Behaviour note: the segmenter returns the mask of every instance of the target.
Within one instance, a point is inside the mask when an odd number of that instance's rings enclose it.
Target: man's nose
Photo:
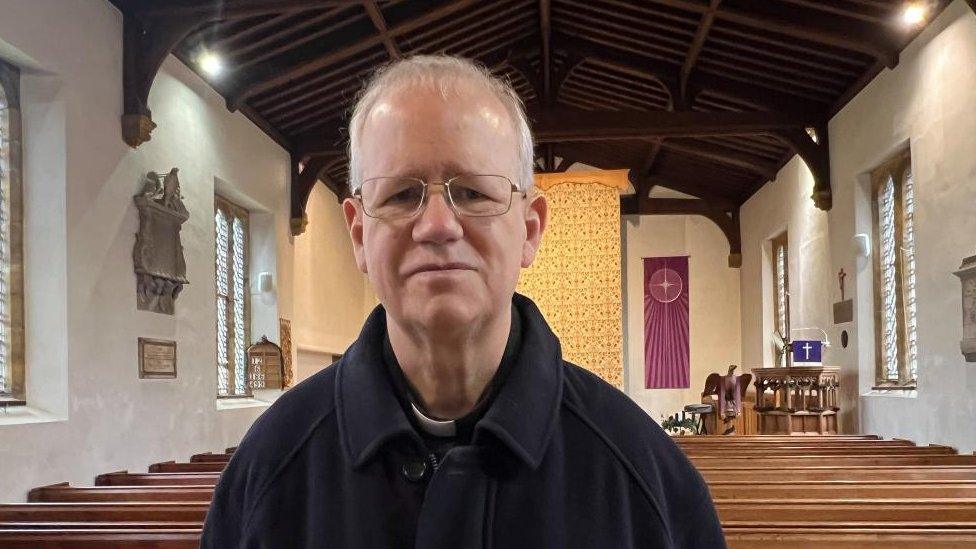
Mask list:
[[[461,223],[448,202],[449,198],[442,188],[436,188],[431,189],[424,210],[420,213],[413,226],[413,238],[419,242],[426,242],[441,243],[459,239],[463,234]]]

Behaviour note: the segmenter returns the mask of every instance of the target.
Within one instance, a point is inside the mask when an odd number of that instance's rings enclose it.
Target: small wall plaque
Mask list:
[[[833,306],[833,320],[835,324],[853,322],[853,299],[848,299],[843,301],[834,303]]]
[[[145,379],[162,378],[176,378],[177,350],[176,341],[152,339],[139,337],[138,341],[139,351],[139,378]]]

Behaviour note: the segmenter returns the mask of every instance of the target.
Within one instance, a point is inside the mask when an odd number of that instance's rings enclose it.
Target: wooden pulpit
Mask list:
[[[835,366],[792,366],[786,367],[756,368],[752,370],[755,377],[756,399],[756,411],[758,415],[758,430],[759,434],[782,435],[838,435],[837,414],[839,410],[838,395],[840,368]]]

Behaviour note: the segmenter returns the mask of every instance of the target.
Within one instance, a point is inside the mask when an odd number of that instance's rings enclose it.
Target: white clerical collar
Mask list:
[[[429,434],[441,437],[452,437],[457,435],[457,429],[455,420],[436,420],[428,417],[419,410],[413,402],[411,402],[411,407],[416,418],[421,428]]]

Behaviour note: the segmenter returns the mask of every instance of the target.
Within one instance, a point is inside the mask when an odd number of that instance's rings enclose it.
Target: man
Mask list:
[[[562,360],[558,341],[531,300],[514,293],[520,270],[533,263],[548,218],[545,198],[532,191],[533,142],[519,100],[511,88],[468,61],[442,56],[419,56],[392,65],[374,76],[357,104],[350,125],[350,198],[342,203],[358,266],[368,277],[381,302],[341,360],[284,394],[253,426],[233,456],[218,485],[203,534],[203,547],[455,548],[632,547],[724,548],[722,533],[706,487],[687,459],[646,413],[616,389],[585,370]]]

